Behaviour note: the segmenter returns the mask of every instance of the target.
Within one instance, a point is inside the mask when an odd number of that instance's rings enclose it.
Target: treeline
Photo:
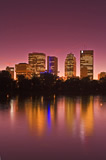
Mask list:
[[[65,81],[57,79],[59,78],[49,73],[40,74],[42,75],[40,77],[36,77],[36,75],[31,79],[26,79],[23,75],[19,76],[17,81],[11,79],[11,75],[7,71],[3,71],[1,72],[0,73],[0,95],[5,94],[26,94],[30,93],[31,94],[40,94],[46,93],[50,94],[52,93],[56,93],[67,94],[65,93],[74,94],[106,94],[106,78],[103,78],[98,81],[99,80],[90,80],[89,77],[86,77],[82,79],[76,78],[71,78]]]

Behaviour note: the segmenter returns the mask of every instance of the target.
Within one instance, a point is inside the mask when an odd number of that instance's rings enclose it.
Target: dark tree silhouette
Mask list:
[[[2,71],[1,73],[0,71],[0,95],[5,93],[5,94],[13,92],[14,94],[14,92],[18,94],[24,93],[25,94],[36,94],[41,93],[39,94],[46,93],[48,94],[57,93],[67,94],[66,93],[73,95],[71,94],[106,94],[106,78],[102,78],[98,81],[99,80],[90,80],[89,77],[86,77],[82,79],[76,78],[71,78],[65,81],[61,80],[59,80],[59,78],[49,73],[42,73],[39,78],[36,75],[31,78],[33,79],[28,79],[26,78],[22,75],[19,76],[17,81],[11,79],[11,77],[10,73],[6,71]]]

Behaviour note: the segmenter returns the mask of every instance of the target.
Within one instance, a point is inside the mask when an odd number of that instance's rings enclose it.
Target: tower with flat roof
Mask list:
[[[29,53],[29,55],[28,60],[31,67],[32,73],[33,74],[37,74],[35,75],[40,76],[41,71],[42,72],[45,72],[45,63],[46,59],[45,61],[46,55],[44,53],[40,53],[34,52],[33,53]]]
[[[65,60],[65,75],[67,78],[76,77],[76,56],[75,58],[74,54],[70,53],[71,54],[67,54],[67,56]]]
[[[53,56],[48,56],[47,59],[47,72],[51,73],[52,74],[57,76],[58,72],[58,58]]]
[[[80,76],[81,78],[88,77],[92,80],[93,80],[93,57],[94,51],[92,50],[84,50],[80,51]]]

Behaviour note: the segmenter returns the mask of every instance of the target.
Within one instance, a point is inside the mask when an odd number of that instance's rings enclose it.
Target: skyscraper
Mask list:
[[[32,73],[32,74],[36,74],[36,75],[40,76],[41,71],[42,72],[45,72],[45,57],[46,57],[44,53],[39,53],[33,52],[35,53],[29,53],[29,63],[31,67]]]
[[[65,76],[68,78],[75,77],[76,75],[76,59],[74,55],[75,54],[69,53],[71,54],[67,54],[67,56],[65,60]]]
[[[80,51],[80,77],[83,78],[88,76],[92,81],[93,77],[93,52],[95,51],[91,50],[82,50],[84,51]]]
[[[58,70],[58,58],[53,56],[48,56],[47,59],[47,72],[51,73],[52,74],[57,76]]]

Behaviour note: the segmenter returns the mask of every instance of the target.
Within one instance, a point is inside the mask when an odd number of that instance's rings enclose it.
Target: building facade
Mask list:
[[[67,54],[67,56],[65,60],[65,75],[67,78],[76,77],[76,56],[75,58],[74,54],[70,53],[71,54]]]
[[[14,79],[14,67],[10,67],[8,65],[6,68],[6,72],[7,70],[10,74],[12,79]]]
[[[31,67],[32,75],[37,74],[35,75],[40,76],[41,71],[42,72],[45,72],[45,60],[46,62],[45,58],[46,60],[46,55],[43,53],[39,53],[33,52],[35,53],[29,53],[29,57],[28,58],[29,64]]]
[[[47,59],[47,72],[57,76],[58,74],[58,58],[53,56],[48,56]]]
[[[100,80],[102,78],[106,78],[106,72],[100,72],[102,73],[98,74],[98,80]]]
[[[92,50],[84,50],[80,51],[80,76],[81,78],[88,77],[92,80],[93,80],[93,57],[94,51]]]
[[[29,64],[25,63],[18,63],[20,64],[16,64],[15,67],[16,75],[16,79],[18,79],[18,76],[22,75],[26,78],[30,79],[31,77],[31,68]]]

